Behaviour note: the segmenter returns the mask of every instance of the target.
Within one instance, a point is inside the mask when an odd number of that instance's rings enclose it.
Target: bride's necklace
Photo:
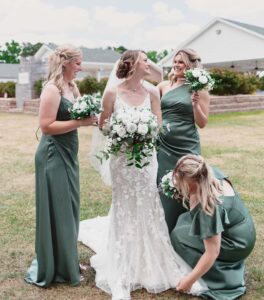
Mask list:
[[[133,92],[134,93],[135,93],[139,90],[142,85],[140,83],[138,86],[133,88],[128,86],[125,87],[128,89],[128,90]]]

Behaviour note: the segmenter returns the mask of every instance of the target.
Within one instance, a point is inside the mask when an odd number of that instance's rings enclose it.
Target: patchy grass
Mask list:
[[[38,142],[35,137],[35,132],[38,126],[38,121],[36,116],[17,114],[0,113],[0,141],[1,149],[0,164],[1,168],[0,177],[1,186],[0,193],[0,226],[1,230],[0,243],[0,289],[1,299],[51,299],[78,299],[98,300],[109,299],[108,295],[96,288],[94,284],[94,273],[90,271],[85,272],[85,281],[79,286],[74,288],[64,284],[57,284],[47,289],[43,289],[24,283],[23,277],[34,255],[35,212],[34,197],[34,155]],[[264,298],[264,264],[263,260],[264,234],[263,208],[264,198],[264,111],[245,113],[234,113],[211,116],[207,127],[200,131],[203,154],[211,164],[219,166],[229,175],[237,188],[254,218],[257,231],[257,243],[251,256],[247,259],[246,280],[248,291],[242,298],[247,300]],[[98,175],[91,167],[88,160],[88,154],[92,130],[82,127],[79,131],[80,143],[80,150],[79,154],[80,162],[81,196],[81,219],[84,219],[107,214],[111,199],[111,191],[109,187],[104,186]],[[142,290],[132,293],[132,299],[138,300],[147,299],[167,300],[174,299],[198,299],[193,297],[181,295],[172,290],[156,295],[152,295]],[[79,245],[80,260],[84,263],[88,261],[93,252],[83,245]]]

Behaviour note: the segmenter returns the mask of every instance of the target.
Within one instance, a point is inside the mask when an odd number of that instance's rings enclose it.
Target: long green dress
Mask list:
[[[77,243],[79,224],[79,169],[77,153],[78,153],[78,134],[76,129],[72,131],[64,134],[52,135],[47,135],[43,134],[35,156],[36,182],[36,235],[35,246],[36,256],[27,272],[25,279],[28,283],[32,283],[42,287],[48,287],[53,282],[69,282],[73,285],[77,285],[80,281],[80,276],[77,247]],[[70,101],[63,97],[61,99],[56,120],[64,121],[71,119],[68,110],[72,105]]]
[[[181,157],[187,154],[200,154],[200,141],[198,132],[195,124],[192,105],[191,94],[188,89],[188,85],[183,85],[169,91],[162,97],[161,102],[162,117],[163,121],[162,126],[162,130],[159,139],[159,146],[157,158],[158,158],[158,176],[157,180],[159,185],[163,176],[173,169],[174,169],[177,162]],[[178,218],[181,213],[186,212],[186,209],[182,206],[182,202],[176,201],[167,197],[162,193],[160,193],[161,201],[164,209],[166,222],[170,233],[175,226]]]
[[[205,251],[203,241],[221,232],[221,247],[219,256],[209,271],[202,277],[206,283],[209,289],[200,296],[218,300],[232,300],[244,294],[246,290],[244,279],[245,259],[253,249],[255,243],[256,235],[255,228],[251,217],[237,193],[233,196],[221,196],[223,203],[217,206],[213,216],[209,216],[202,211],[200,204],[191,210],[181,215],[171,235],[172,244],[176,252],[193,268],[194,268],[200,258]],[[220,179],[221,173],[214,174]],[[227,178],[222,175],[222,179]]]

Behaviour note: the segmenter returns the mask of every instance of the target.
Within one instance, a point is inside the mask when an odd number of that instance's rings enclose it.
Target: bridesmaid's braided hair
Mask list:
[[[186,203],[189,197],[189,187],[187,183],[186,179],[190,179],[197,183],[198,187],[199,201],[201,204],[203,211],[209,215],[213,215],[215,208],[217,204],[221,203],[219,197],[222,193],[222,189],[218,181],[212,173],[211,169],[205,161],[203,157],[199,155],[188,154],[179,159],[174,170],[173,175],[174,183],[176,183],[178,188],[182,194],[185,207],[187,207]]]
[[[116,75],[119,79],[128,78],[132,77],[135,71],[139,58],[139,56],[142,51],[138,50],[128,50],[124,52],[121,57],[117,67]]]
[[[68,62],[70,62],[79,58],[83,56],[82,55],[81,50],[71,45],[62,45],[58,47],[57,47],[53,53],[49,56],[49,68],[48,73],[47,80],[44,84],[44,85],[48,82],[52,81],[54,84],[58,89],[61,95],[63,95],[64,81],[63,76],[64,68],[64,64]],[[72,87],[76,87],[76,85],[73,81],[69,83]]]

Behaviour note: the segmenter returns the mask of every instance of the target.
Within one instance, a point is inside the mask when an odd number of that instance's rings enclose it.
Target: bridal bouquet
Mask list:
[[[194,68],[196,69],[190,69],[186,71],[185,70],[185,74],[186,84],[190,85],[190,92],[196,92],[203,89],[209,90],[208,91],[212,89],[215,83],[215,81],[214,80],[206,70],[198,68]]]
[[[111,154],[116,155],[119,153],[125,153],[127,157],[128,167],[133,165],[138,168],[142,168],[150,163],[150,159],[152,156],[156,145],[156,141],[159,129],[157,118],[149,109],[142,109],[134,107],[127,107],[118,111],[112,115],[109,125],[109,130],[107,134],[109,138],[106,150],[101,152],[102,156],[97,156],[100,160],[109,158]]]
[[[161,180],[160,185],[161,190],[166,197],[171,198],[177,199],[181,197],[181,195],[177,188],[175,186],[173,182],[173,173],[171,170],[170,172],[163,176]]]
[[[101,97],[100,93],[96,93],[98,94],[88,95],[82,95],[84,96],[78,98],[77,100],[69,110],[71,118],[72,119],[82,119],[99,114],[101,111]]]

